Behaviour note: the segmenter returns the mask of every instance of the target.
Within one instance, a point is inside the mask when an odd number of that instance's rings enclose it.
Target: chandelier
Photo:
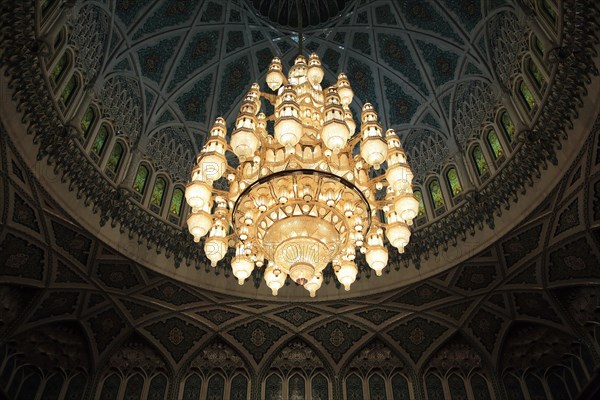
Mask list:
[[[390,244],[402,253],[410,238],[410,225],[418,212],[419,204],[412,192],[412,173],[398,136],[391,128],[384,135],[375,110],[369,102],[363,105],[359,134],[354,134],[357,127],[350,109],[354,94],[346,75],[341,73],[333,86],[324,89],[320,86],[325,74],[319,58],[314,52],[307,60],[302,54],[297,57],[286,78],[279,58],[272,59],[265,81],[272,92],[262,92],[255,82],[244,97],[228,144],[225,119],[217,118],[192,170],[191,182],[186,186],[185,199],[192,209],[186,224],[196,243],[205,235],[204,250],[213,267],[226,256],[229,247],[235,247],[235,255],[231,260],[231,268],[240,285],[250,276],[255,268],[264,268],[264,280],[275,296],[288,278],[305,288],[313,298],[322,283],[324,270],[330,263],[338,280],[348,290],[356,278],[358,268],[355,262],[356,250],[364,253],[368,265],[380,276],[388,261],[388,251],[384,243],[384,232]],[[272,116],[261,112],[262,98],[275,108]],[[214,182],[227,179],[228,191],[213,186]]]

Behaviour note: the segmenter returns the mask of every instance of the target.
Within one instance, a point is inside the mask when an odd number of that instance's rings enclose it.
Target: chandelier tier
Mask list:
[[[340,74],[336,84],[323,90],[321,84],[324,74],[319,57],[313,53],[308,60],[300,54],[285,78],[280,58],[273,58],[266,76],[267,85],[274,93],[261,92],[258,84],[254,83],[244,98],[228,144],[224,118],[216,118],[207,142],[198,155],[185,194],[186,200],[192,209],[187,221],[188,228],[197,243],[205,234],[204,250],[213,267],[225,257],[230,246],[236,248],[231,267],[241,286],[256,268],[264,268],[264,280],[275,296],[288,277],[305,288],[313,298],[323,281],[322,271],[331,264],[338,280],[348,291],[358,272],[355,257],[357,249],[363,253],[369,266],[380,276],[388,261],[388,251],[384,243],[384,230],[388,240],[401,254],[411,238],[410,226],[418,211],[419,204],[412,192],[412,173],[398,136],[390,129],[383,135],[376,111],[368,102],[362,108],[360,134],[355,135],[356,126],[350,108],[354,93],[345,74]],[[261,98],[272,104],[275,113],[268,116],[261,112]],[[229,191],[215,188],[213,183],[224,178],[228,181]],[[240,163],[235,168],[226,156],[227,151],[234,153]],[[266,125],[273,121],[272,130]]]

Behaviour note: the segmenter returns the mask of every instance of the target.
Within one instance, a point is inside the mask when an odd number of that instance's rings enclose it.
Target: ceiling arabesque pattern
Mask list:
[[[312,393],[311,398],[341,398],[354,389],[373,395],[398,395],[413,398],[458,395],[466,388],[478,398],[504,398],[524,381],[531,395],[551,398],[550,390],[562,391],[553,398],[571,398],[585,385],[600,357],[597,323],[600,274],[600,125],[598,122],[584,147],[559,184],[530,216],[494,245],[453,270],[399,291],[350,300],[306,303],[270,303],[203,291],[147,270],[109,248],[84,229],[53,200],[38,183],[2,131],[0,188],[3,205],[0,238],[0,297],[1,301],[0,346],[5,361],[0,372],[0,385],[11,398],[54,398],[51,393],[70,393],[66,398],[134,398],[198,398],[200,392],[224,397],[225,390],[234,398],[278,398],[276,393]]]

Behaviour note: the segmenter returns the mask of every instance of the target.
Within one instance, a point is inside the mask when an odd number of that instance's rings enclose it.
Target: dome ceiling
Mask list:
[[[326,68],[325,86],[335,81],[338,72],[346,71],[357,94],[353,106],[356,118],[364,101],[375,103],[384,126],[398,129],[410,152],[426,139],[435,138],[440,141],[440,150],[421,161],[415,154],[415,169],[422,175],[454,152],[471,136],[495,105],[499,91],[495,82],[488,33],[493,21],[512,9],[502,2],[472,1],[380,1],[371,2],[359,1],[335,1],[306,3],[319,14],[308,18],[310,27],[304,33],[305,52],[318,52]],[[283,32],[271,20],[274,12],[280,26],[290,23],[283,14],[295,11],[295,2],[232,2],[168,0],[155,2],[117,2],[115,9],[105,6],[109,22],[105,36],[109,44],[97,84],[103,86],[115,80],[133,81],[134,101],[140,112],[140,136],[147,137],[158,134],[179,135],[179,140],[196,152],[201,145],[214,118],[224,115],[230,124],[237,113],[242,95],[255,80],[264,85],[264,75],[272,56],[279,56],[289,65],[297,53],[297,34]],[[461,108],[476,101],[479,108],[476,113],[461,113]],[[98,7],[97,3],[84,4],[81,10]],[[343,8],[346,17],[332,19]],[[142,138],[140,145],[143,149],[150,144]],[[181,179],[185,178],[177,170],[172,172]],[[278,12],[277,7],[286,8],[286,12]]]

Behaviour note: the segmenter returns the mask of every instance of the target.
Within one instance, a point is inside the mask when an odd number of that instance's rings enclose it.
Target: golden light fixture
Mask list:
[[[380,276],[388,261],[388,252],[384,242],[384,231],[390,243],[402,253],[410,238],[410,225],[417,214],[419,205],[412,192],[412,173],[398,136],[390,128],[383,137],[376,111],[370,103],[363,104],[359,134],[355,135],[356,124],[349,107],[354,95],[346,74],[340,74],[336,84],[323,90],[321,84],[324,74],[319,57],[313,53],[308,60],[299,54],[286,79],[279,57],[273,58],[265,82],[274,93],[261,92],[258,84],[253,84],[242,102],[230,140],[227,144],[225,120],[217,117],[205,145],[198,155],[185,196],[192,210],[186,223],[196,243],[208,233],[203,249],[214,266],[226,256],[230,244],[236,249],[231,264],[233,273],[242,285],[255,268],[264,268],[264,279],[275,296],[288,277],[308,289],[312,298],[321,285],[323,269],[331,263],[339,281],[348,290],[356,278],[358,268],[354,260],[356,248],[365,254],[368,265]],[[273,105],[274,113],[268,116],[261,112],[261,97]],[[218,190],[212,183],[226,177],[230,191]],[[234,153],[240,164],[236,167],[229,165],[226,156],[227,150]],[[267,121],[273,121],[273,132],[268,132]],[[385,172],[376,172],[386,163]]]

